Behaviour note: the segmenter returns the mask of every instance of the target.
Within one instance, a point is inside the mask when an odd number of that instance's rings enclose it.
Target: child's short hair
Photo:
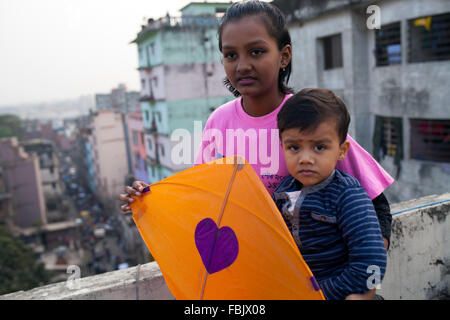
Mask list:
[[[341,143],[345,142],[350,121],[350,115],[344,102],[330,90],[319,88],[305,88],[287,100],[279,112],[277,118],[279,132],[280,138],[283,131],[293,128],[297,128],[301,131],[310,131],[314,130],[323,122],[327,120],[331,120],[335,121],[338,135]]]

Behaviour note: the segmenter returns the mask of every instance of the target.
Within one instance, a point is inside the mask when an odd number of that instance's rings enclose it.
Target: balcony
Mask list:
[[[395,299],[420,300],[450,299],[450,250],[448,236],[450,232],[450,192],[440,195],[434,195],[392,205],[393,218],[392,227],[391,244],[388,254],[388,262],[386,275],[377,293],[390,300]],[[167,287],[159,267],[155,261],[125,269],[88,277],[77,280],[68,279],[67,281],[36,288],[28,291],[22,291],[0,296],[0,300],[122,300],[132,300],[136,299],[149,300],[169,300],[174,299]]]
[[[154,102],[157,100],[154,97],[153,93],[149,94],[151,95],[144,95],[139,98],[139,102]]]
[[[153,68],[154,67],[149,64],[145,64],[143,65],[138,67],[137,70],[140,71],[151,71]]]

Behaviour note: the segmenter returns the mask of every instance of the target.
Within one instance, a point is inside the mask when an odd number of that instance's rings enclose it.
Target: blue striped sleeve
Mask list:
[[[384,276],[387,256],[378,221],[372,202],[362,187],[358,186],[351,186],[344,189],[338,199],[337,222],[339,229],[342,233],[343,238],[348,250],[348,262],[342,272],[336,276],[320,280],[319,284],[327,299],[344,299],[349,295],[353,293],[363,293],[371,289],[378,279],[380,283]]]

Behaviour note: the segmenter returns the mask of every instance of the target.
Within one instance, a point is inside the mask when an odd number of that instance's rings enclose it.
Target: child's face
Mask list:
[[[290,174],[305,186],[309,187],[317,184],[328,178],[335,167],[337,162],[344,159],[349,149],[349,142],[345,141],[344,143],[340,144],[335,122],[333,121],[324,121],[318,126],[316,130],[309,132],[300,132],[298,128],[286,129],[281,135],[281,141],[287,167]]]
[[[290,46],[288,45],[280,52],[276,40],[268,32],[265,25],[259,17],[255,16],[248,16],[235,21],[229,22],[224,28],[222,32],[222,44],[223,64],[227,77],[235,89],[239,91],[242,96],[257,96],[263,94],[278,94],[278,78],[280,69],[286,67],[290,60]]]

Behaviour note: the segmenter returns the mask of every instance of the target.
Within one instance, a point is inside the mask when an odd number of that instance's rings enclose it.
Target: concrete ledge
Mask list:
[[[450,199],[450,192],[440,195],[433,195],[392,205],[391,209],[392,213],[412,208],[420,207],[393,215],[392,225],[391,244],[388,254],[388,261],[385,277],[378,292],[386,299],[406,299],[411,300],[450,299],[450,218],[450,201],[442,202]]]
[[[152,262],[140,266],[138,288],[136,285],[136,279],[138,272],[138,266],[132,267],[127,269],[114,271],[98,275],[72,280],[68,274],[69,281],[52,284],[26,291],[22,291],[0,296],[0,300],[133,300],[137,299],[148,300],[170,300],[174,298],[166,285],[159,267],[156,262]]]
[[[393,215],[391,245],[388,255],[388,262],[386,274],[378,292],[386,299],[450,299],[450,218],[450,200],[450,193],[440,194],[391,205],[392,213],[407,209],[408,211]],[[174,299],[163,279],[160,269],[155,261],[138,267],[134,267],[79,279],[78,288],[71,287],[77,285],[76,281],[70,280],[37,288],[27,291],[22,291],[0,296],[0,300],[62,300],[66,299],[83,300],[133,300],[138,298],[144,300],[169,300]],[[138,288],[136,284],[136,278],[139,273]]]

